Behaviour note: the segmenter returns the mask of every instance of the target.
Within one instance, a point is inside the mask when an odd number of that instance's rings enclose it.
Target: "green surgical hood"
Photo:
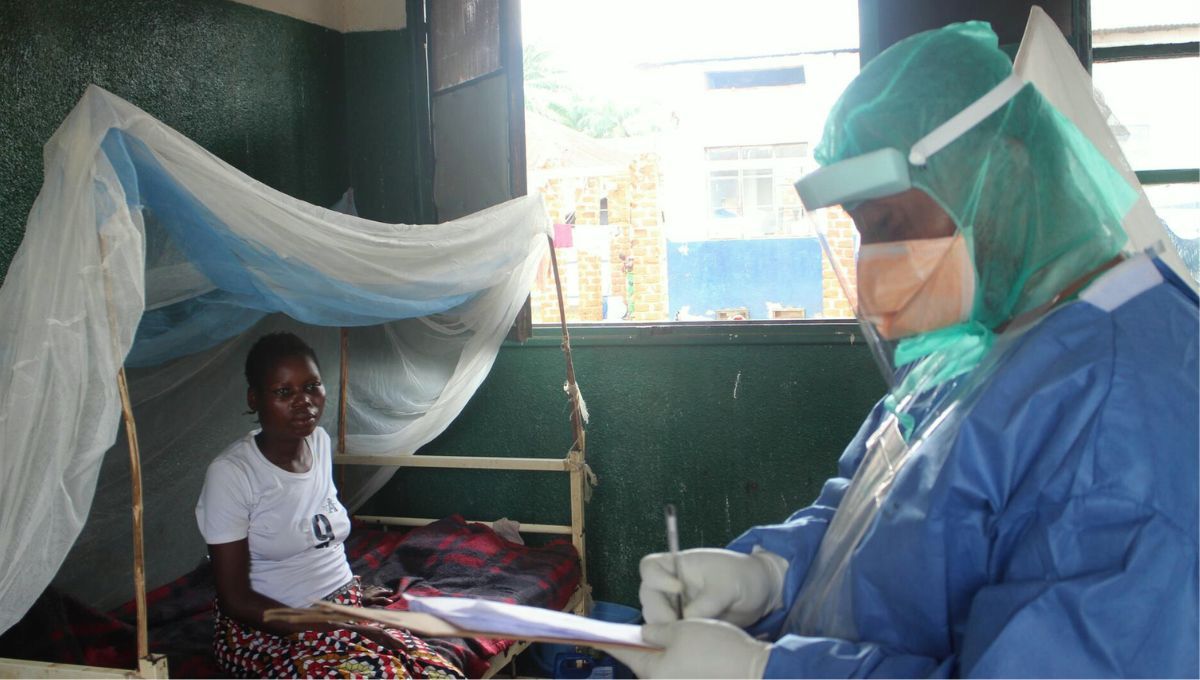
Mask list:
[[[907,165],[907,179],[895,182],[898,191],[909,185],[930,195],[947,211],[967,239],[978,277],[972,320],[991,330],[1016,316],[1045,304],[1069,284],[1118,254],[1127,240],[1120,223],[1137,194],[1081,132],[1031,85],[1026,84],[1007,102],[919,165]],[[1012,62],[998,47],[998,39],[987,23],[970,21],[914,35],[890,47],[865,66],[834,105],[814,156],[823,167],[855,159],[863,165],[849,176],[901,176],[896,159],[907,159],[914,144],[989,92],[1012,74]],[[835,191],[834,182],[813,190]],[[846,196],[841,202],[852,202],[860,197]]]

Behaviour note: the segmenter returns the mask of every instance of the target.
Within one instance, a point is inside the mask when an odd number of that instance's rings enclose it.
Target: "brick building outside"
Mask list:
[[[529,191],[542,193],[554,231],[568,322],[661,322],[675,320],[841,318],[852,317],[855,235],[849,216],[839,208],[806,216],[791,183],[817,166],[810,156],[832,100],[857,69],[857,54],[837,52],[727,60],[695,60],[648,66],[645,76],[656,81],[670,113],[659,133],[642,137],[595,139],[527,110],[526,132]],[[557,323],[558,313],[552,278],[543,276],[532,296],[534,323]],[[849,287],[849,299],[815,237],[818,221]]]
[[[658,321],[667,319],[667,287],[662,216],[658,200],[661,172],[652,139],[595,139],[528,112],[527,127],[530,191],[542,194],[548,216],[555,225],[555,249],[562,280],[568,322],[631,321]],[[534,323],[556,323],[559,317],[553,281],[545,274],[531,296]]]

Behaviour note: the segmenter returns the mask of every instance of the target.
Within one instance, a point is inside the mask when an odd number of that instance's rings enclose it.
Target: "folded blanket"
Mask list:
[[[387,538],[367,543],[370,547],[362,553],[347,551],[353,571],[361,575],[371,572],[373,581],[364,576],[364,583],[373,582],[398,591],[392,609],[406,609],[406,602],[398,595],[475,597],[556,609],[564,608],[581,580],[577,551],[567,540],[557,539],[537,548],[506,541],[485,525],[464,522],[461,516],[455,515],[407,533],[401,542],[402,549],[389,553]],[[459,661],[467,677],[479,677],[488,669],[488,659],[511,646],[512,641],[487,639],[433,638],[428,643],[447,658]]]

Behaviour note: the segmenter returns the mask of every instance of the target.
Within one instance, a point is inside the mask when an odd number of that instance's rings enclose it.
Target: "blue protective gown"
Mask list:
[[[729,546],[747,553],[757,544],[788,559],[783,606],[750,630],[776,641],[765,671],[767,677],[1075,676],[1194,677],[1200,676],[1197,533],[1200,396],[1198,392],[1198,318],[1196,297],[1168,269],[1154,262],[1160,280],[1113,309],[1080,300],[1060,307],[1015,342],[956,427],[933,433],[910,454],[853,555],[845,583],[858,640],[802,636],[789,628],[789,617],[824,533],[865,453],[865,441],[887,414],[877,405],[839,461],[839,476],[827,481],[818,500],[781,524],[752,528]],[[1120,291],[1129,261],[1109,273]]]

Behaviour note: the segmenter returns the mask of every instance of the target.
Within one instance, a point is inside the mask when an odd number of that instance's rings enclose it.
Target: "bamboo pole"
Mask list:
[[[558,265],[552,236],[547,235],[554,278],[556,286],[557,301],[560,317],[560,326],[563,339],[562,345],[566,363],[566,374],[568,386],[568,396],[570,401],[572,428],[575,440],[572,448],[584,451],[584,433],[581,412],[577,397],[577,391],[566,318],[565,305]]]
[[[574,442],[567,458],[570,470],[571,533],[572,541],[580,557],[580,584],[584,594],[577,612],[586,616],[591,601],[586,562],[585,499],[587,479],[585,470],[586,458],[586,445],[579,394],[576,383],[560,275],[552,236],[547,236],[556,291],[562,337],[562,346],[565,358],[568,395],[571,411],[571,419]]]
[[[587,483],[583,461],[583,451],[578,449],[574,449],[570,452],[568,460],[575,464],[571,466],[570,477],[571,533],[572,542],[579,554],[580,566],[580,583],[585,592],[585,596],[581,601],[578,613],[587,616],[590,602],[590,587],[587,575],[584,516],[585,510],[585,487]]]
[[[143,520],[144,509],[140,457],[136,428],[123,361],[116,355],[117,339],[117,325],[113,301],[112,284],[107,266],[108,250],[103,234],[98,234],[99,252],[104,279],[106,306],[115,361],[121,364],[117,376],[118,390],[128,445],[130,461],[133,558],[133,569],[135,593],[138,671],[143,670],[143,661],[150,660],[148,645],[147,612],[144,558],[144,543]]]
[[[125,370],[123,365],[118,372],[118,385],[129,452],[131,480],[134,568],[135,596],[137,615],[137,655],[139,660],[149,658],[147,620],[146,586],[144,560],[143,519],[143,492],[139,449],[136,431],[136,427],[129,395]]]

